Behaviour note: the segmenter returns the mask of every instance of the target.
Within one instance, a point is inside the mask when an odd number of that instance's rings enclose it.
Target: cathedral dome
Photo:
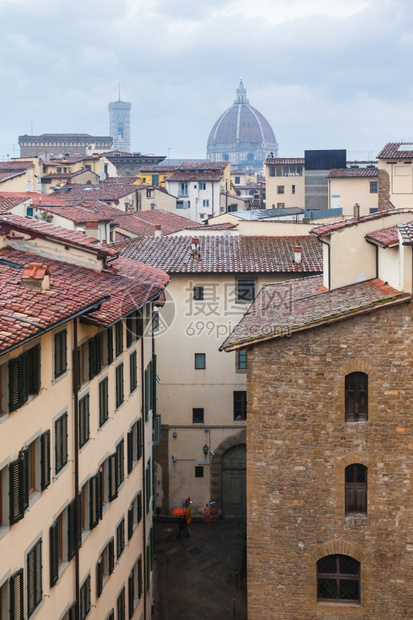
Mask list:
[[[228,161],[233,164],[246,166],[255,169],[260,169],[266,157],[270,156],[277,157],[278,151],[278,145],[272,129],[265,117],[257,110],[250,105],[246,95],[246,90],[241,79],[239,86],[236,92],[237,96],[232,106],[227,109],[215,123],[208,138],[207,153],[208,158],[213,161]]]

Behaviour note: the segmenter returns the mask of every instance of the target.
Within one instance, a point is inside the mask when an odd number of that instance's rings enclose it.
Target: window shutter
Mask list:
[[[99,520],[98,503],[98,480],[99,474],[97,474],[89,479],[89,509],[90,515],[89,524],[91,531],[97,525]]]
[[[89,357],[88,361],[89,371],[89,380],[92,380],[96,373],[95,372],[96,365],[95,352],[95,344],[93,339],[88,340],[88,353]]]
[[[157,357],[155,353],[153,356],[151,367],[151,408],[153,411],[153,416],[157,415],[156,414],[156,406],[157,384],[156,377]]]
[[[50,484],[50,430],[46,430],[41,436],[41,491],[45,490]]]
[[[132,538],[133,534],[133,505],[132,503],[129,507],[128,512],[128,540],[130,540]]]
[[[23,452],[22,463],[22,490],[21,488],[22,495],[23,509],[27,510],[29,503],[29,450],[25,449]]]
[[[140,555],[138,559],[138,597],[140,600],[142,593],[143,588],[142,569],[142,556]]]
[[[148,421],[149,417],[150,389],[150,384],[149,365],[145,370],[144,377],[144,381],[145,385],[144,386],[145,392],[144,397],[145,419],[147,421]]]
[[[33,384],[31,388],[34,394],[39,394],[40,390],[41,382],[41,352],[40,343],[33,348],[32,355],[32,362],[33,366],[32,371],[32,380]]]
[[[109,501],[112,501],[117,498],[118,494],[117,470],[117,454],[116,452],[109,456],[108,462],[109,472]]]
[[[67,530],[68,550],[68,560],[70,561],[74,556],[76,551],[78,538],[77,532],[78,524],[76,510],[76,499],[69,503],[68,508],[68,526]]]
[[[129,615],[129,619],[133,618],[134,606],[134,578],[133,571],[132,571],[128,578],[128,601]]]
[[[114,570],[114,562],[115,558],[114,549],[114,538],[112,537],[109,541],[109,547],[108,551],[109,553],[109,574],[112,574]]]
[[[124,439],[122,439],[117,445],[116,447],[118,471],[117,479],[118,489],[124,479]]]
[[[76,620],[77,603],[75,601],[71,606],[68,611],[68,620]]]
[[[9,361],[8,367],[9,387],[9,411],[11,412],[19,408],[23,403],[23,396],[21,386],[21,358],[16,358]]]
[[[24,620],[24,609],[23,605],[24,601],[23,594],[23,570],[22,568],[10,577],[9,587],[10,599],[10,620]]]
[[[101,343],[101,334],[99,333],[95,336],[94,340],[95,352],[95,375],[99,374],[100,373],[102,368]]]
[[[22,487],[22,479],[23,463],[21,459],[17,459],[9,464],[9,489],[10,511],[9,521],[10,519],[10,526],[22,519],[24,515]]]
[[[97,597],[100,597],[102,592],[103,587],[102,568],[102,556],[100,556],[98,560],[96,568],[97,588]]]
[[[127,434],[127,471],[129,475],[132,472],[133,466],[133,429],[130,429]]]
[[[142,519],[142,493],[140,490],[137,497],[138,511],[138,516],[137,514],[138,520],[138,524]]]
[[[149,512],[151,497],[151,477],[150,464],[150,460],[149,460],[146,467],[146,510],[147,514]]]
[[[59,543],[59,532],[58,521],[55,521],[50,528],[50,587],[53,587],[57,583],[58,579],[58,565]]]
[[[22,404],[26,403],[28,399],[29,391],[29,354],[26,350],[21,356],[21,390]]]
[[[130,347],[133,341],[134,317],[135,316],[131,315],[126,318],[126,343],[128,348]]]
[[[108,365],[112,363],[113,361],[113,331],[112,327],[108,327],[106,332],[107,334],[107,355]]]
[[[28,615],[31,615],[36,607],[40,604],[42,597],[42,542],[40,539],[28,554],[27,557],[27,580],[28,602],[27,606],[28,608]]]
[[[66,329],[62,331],[57,333],[54,339],[55,345],[54,360],[55,378],[57,378],[66,372],[67,366],[67,347],[66,342],[67,338],[67,334]]]
[[[137,458],[139,461],[142,456],[142,418],[139,418],[137,422]]]
[[[114,610],[113,607],[109,614],[107,620],[115,620]]]

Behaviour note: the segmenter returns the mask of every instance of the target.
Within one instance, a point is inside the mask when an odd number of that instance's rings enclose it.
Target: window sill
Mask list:
[[[344,601],[336,602],[321,601],[317,601],[317,605],[324,607],[328,607],[332,609],[339,607],[339,608],[346,607],[357,608],[362,606],[359,602],[348,602]]]
[[[41,491],[34,491],[29,497],[29,505],[28,510],[30,510],[40,497],[41,495]]]

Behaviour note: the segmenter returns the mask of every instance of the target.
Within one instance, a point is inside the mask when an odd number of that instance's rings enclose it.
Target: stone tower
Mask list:
[[[119,93],[119,100],[115,102],[110,102],[108,106],[110,117],[110,135],[113,139],[113,150],[119,150],[130,153],[130,117],[131,103],[121,101]]]

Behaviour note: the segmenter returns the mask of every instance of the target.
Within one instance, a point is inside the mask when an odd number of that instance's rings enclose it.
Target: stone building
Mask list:
[[[249,170],[261,170],[265,159],[270,156],[277,157],[278,149],[278,144],[272,129],[265,117],[257,110],[251,106],[246,96],[247,92],[241,78],[233,105],[226,110],[215,123],[209,135],[207,146],[207,157],[212,161],[226,161],[237,167],[241,166]]]
[[[131,103],[122,101],[120,99],[115,102],[109,102],[108,107],[110,118],[110,134],[113,140],[113,148],[116,150],[123,151],[129,154],[130,150],[131,127],[130,118]]]
[[[111,151],[113,142],[112,137],[106,136],[92,136],[88,134],[70,134],[59,133],[55,134],[44,134],[36,136],[30,135],[25,135],[19,136],[20,157],[33,157],[46,154],[62,155],[81,154],[91,155],[98,152]]]
[[[411,347],[413,343],[412,279],[413,211],[399,209],[318,227],[312,231],[324,247],[324,275],[266,286],[222,347],[227,351],[248,351],[247,389],[248,393],[247,452],[248,618],[252,619],[367,619],[412,617],[411,581],[413,577],[413,495],[411,481],[413,467],[412,368]]]

